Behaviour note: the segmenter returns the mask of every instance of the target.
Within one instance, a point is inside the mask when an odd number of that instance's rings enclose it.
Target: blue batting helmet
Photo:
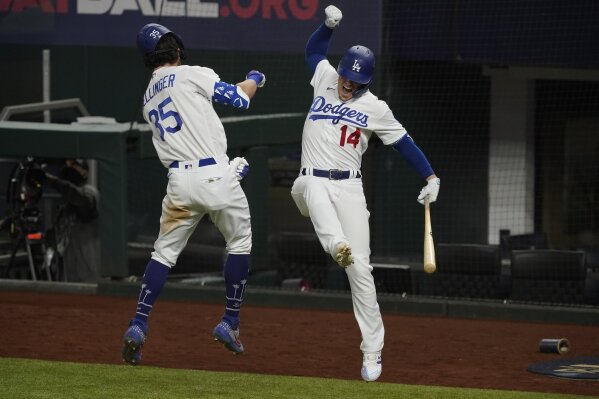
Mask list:
[[[340,61],[336,72],[341,76],[352,81],[360,84],[369,85],[372,83],[374,73],[375,59],[373,52],[369,48],[360,45],[356,45],[347,50]]]
[[[171,34],[174,36],[182,50],[184,49],[183,43],[181,37],[164,26],[154,23],[150,23],[141,28],[137,35],[137,46],[142,55],[146,55],[155,52],[159,40],[166,34]]]

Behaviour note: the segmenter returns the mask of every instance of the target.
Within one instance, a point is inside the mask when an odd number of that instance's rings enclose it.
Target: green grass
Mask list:
[[[239,399],[302,398],[374,398],[378,399],[393,398],[427,399],[444,398],[466,399],[475,398],[514,399],[562,399],[575,397],[570,395],[491,390],[434,387],[383,383],[365,383],[361,381],[352,381],[318,378],[292,377],[237,373],[213,372],[192,370],[91,364],[4,358],[0,358],[0,398],[21,399],[56,398],[97,399],[125,399],[234,398]]]

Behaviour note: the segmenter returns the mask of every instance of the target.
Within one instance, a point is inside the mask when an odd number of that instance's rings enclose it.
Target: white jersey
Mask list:
[[[159,158],[163,165],[167,167],[174,161],[194,160],[208,158],[218,158],[227,153],[227,141],[223,125],[213,107],[212,100],[215,82],[220,81],[219,77],[212,69],[203,67],[182,65],[160,68],[154,71],[143,99],[143,117],[150,124],[153,134],[153,142]]]
[[[325,58],[318,64],[311,83],[314,88],[314,98],[304,125],[302,143],[302,167],[310,167],[320,169],[360,170],[363,153],[367,150],[369,140],[373,132],[387,145],[395,143],[407,133],[403,126],[398,122],[387,104],[368,91],[358,98],[343,102],[339,99],[337,90],[338,84],[338,73]]]

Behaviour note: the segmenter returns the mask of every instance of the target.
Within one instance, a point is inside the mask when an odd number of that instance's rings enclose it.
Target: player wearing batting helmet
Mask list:
[[[306,60],[312,74],[313,100],[303,127],[301,166],[300,173],[293,185],[291,194],[302,215],[310,217],[317,235],[324,249],[346,271],[351,289],[354,313],[361,332],[362,340],[360,348],[363,353],[361,375],[365,381],[375,381],[382,372],[382,352],[384,341],[384,328],[378,303],[370,259],[369,213],[363,191],[361,165],[363,155],[373,134],[402,154],[427,182],[417,199],[423,204],[425,197],[431,202],[436,201],[440,184],[427,159],[392,113],[387,104],[370,92],[375,70],[375,57],[370,49],[361,45],[353,46],[346,51],[336,69],[329,63],[326,56],[332,34],[342,19],[342,12],[335,5],[325,8],[326,20],[311,36],[306,46]]]
[[[137,46],[143,57],[144,64],[153,72],[143,98],[143,117],[151,127],[155,149],[161,162],[168,170],[167,193],[162,202],[162,214],[160,220],[160,230],[144,274],[136,311],[123,337],[122,357],[125,362],[135,365],[141,362],[141,350],[148,334],[148,317],[163,287],[169,272],[175,265],[199,221],[207,214],[225,238],[228,255],[224,265],[226,292],[225,310],[221,320],[212,332],[214,339],[236,354],[245,352],[239,336],[239,315],[246,288],[252,242],[249,205],[239,182],[248,171],[248,164],[243,157],[230,160],[227,154],[227,142],[224,127],[213,107],[214,102],[246,110],[258,89],[265,84],[265,74],[255,70],[250,71],[243,81],[233,85],[222,81],[215,71],[206,67],[181,65],[185,57],[183,39],[165,26],[153,23],[142,27],[137,36]]]

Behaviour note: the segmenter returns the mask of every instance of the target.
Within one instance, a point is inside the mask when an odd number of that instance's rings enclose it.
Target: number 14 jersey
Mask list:
[[[354,99],[344,102],[339,99],[337,90],[338,86],[338,74],[326,59],[318,64],[311,83],[314,88],[314,98],[304,125],[302,143],[302,167],[310,167],[320,169],[360,170],[363,153],[367,150],[369,140],[373,132],[378,136],[385,145],[393,144],[407,133],[403,127],[395,118],[388,105],[369,91]]]

